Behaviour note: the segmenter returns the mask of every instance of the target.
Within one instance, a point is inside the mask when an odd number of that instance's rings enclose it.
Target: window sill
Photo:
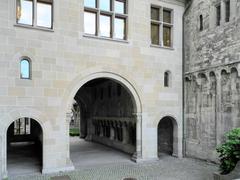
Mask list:
[[[83,37],[88,38],[96,39],[100,40],[104,40],[109,41],[118,42],[127,44],[130,42],[126,40],[116,39],[110,38],[97,36],[85,34],[84,33]]]
[[[173,47],[169,47],[157,45],[151,44],[150,47],[157,48],[159,48],[169,50],[174,50],[174,48]]]
[[[54,30],[52,29],[41,27],[36,27],[28,25],[20,24],[14,24],[15,27],[19,27],[24,28],[37,30],[50,32],[54,32]]]

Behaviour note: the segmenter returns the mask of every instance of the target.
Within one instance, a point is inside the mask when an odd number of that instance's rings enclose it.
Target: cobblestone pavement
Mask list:
[[[159,161],[151,162],[147,162],[138,164],[128,163],[120,163],[101,165],[91,167],[82,168],[71,172],[47,175],[40,175],[36,174],[26,176],[10,177],[9,180],[51,180],[51,177],[64,175],[68,175],[71,180],[122,180],[125,178],[135,178],[138,180],[213,180],[213,172],[217,171],[217,166],[209,163],[187,158],[181,159],[176,159],[178,158],[163,156]]]

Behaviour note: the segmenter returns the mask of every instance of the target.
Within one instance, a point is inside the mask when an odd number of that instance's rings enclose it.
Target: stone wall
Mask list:
[[[225,22],[225,1],[200,0],[193,0],[191,5],[187,11],[184,18],[184,27],[185,41],[184,45],[185,53],[184,59],[185,75],[185,126],[186,148],[186,155],[212,161],[216,161],[217,155],[215,150],[217,145],[222,142],[224,133],[236,127],[240,127],[240,94],[239,87],[240,83],[239,72],[240,53],[239,55],[240,41],[240,33],[239,29],[240,21],[240,1],[235,0],[231,0],[230,12],[230,22]],[[221,4],[222,17],[221,18],[220,26],[216,26],[216,6],[217,2]],[[203,32],[199,28],[199,16],[203,14]]]
[[[92,79],[105,77],[119,81],[131,92],[133,98],[136,102],[134,112],[137,119],[137,144],[138,158],[146,160],[157,158],[157,124],[165,115],[175,117],[178,124],[178,156],[182,157],[182,47],[182,17],[184,10],[184,3],[176,0],[128,0],[128,10],[127,41],[119,41],[97,37],[89,37],[84,34],[84,0],[54,0],[53,30],[44,30],[37,28],[16,25],[15,0],[0,0],[0,6],[0,153],[0,177],[7,177],[6,154],[6,130],[13,121],[22,117],[29,117],[38,121],[43,130],[43,173],[64,171],[73,169],[69,154],[69,125],[71,118],[71,106],[78,89]],[[151,46],[150,8],[152,4],[168,8],[173,10],[174,23],[173,34],[173,48],[164,48]],[[28,56],[31,60],[31,80],[20,79],[20,58]],[[164,87],[164,71],[170,71],[172,75],[172,87]]]

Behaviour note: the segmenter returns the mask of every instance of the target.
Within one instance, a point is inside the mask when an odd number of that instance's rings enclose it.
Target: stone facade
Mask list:
[[[53,30],[48,31],[35,28],[23,27],[16,25],[15,0],[1,0],[0,5],[0,177],[7,177],[7,170],[6,133],[9,126],[13,121],[23,117],[28,117],[34,119],[41,125],[43,133],[43,173],[63,171],[74,169],[69,156],[69,125],[72,115],[71,110],[75,95],[84,84],[96,78],[106,78],[118,82],[126,88],[134,101],[133,114],[136,120],[136,147],[135,160],[140,161],[158,158],[158,147],[157,134],[159,121],[166,116],[172,117],[176,123],[177,130],[175,151],[178,157],[182,157],[182,68],[182,18],[184,11],[184,2],[172,0],[128,0],[128,39],[122,42],[85,36],[83,32],[83,0],[60,0],[54,1],[54,19]],[[173,10],[174,15],[173,40],[173,48],[166,48],[150,47],[150,10],[151,4],[166,7]],[[32,80],[20,79],[20,58],[26,56],[31,59]],[[164,71],[170,71],[172,75],[171,80],[171,87],[164,87]]]
[[[222,142],[224,133],[236,127],[240,126],[240,83],[239,72],[240,68],[239,64],[240,60],[239,48],[240,36],[239,28],[240,22],[240,1],[236,0],[230,0],[230,20],[226,23],[226,1],[206,0],[193,0],[188,8],[184,17],[184,32],[185,36],[184,40],[185,84],[185,132],[186,142],[185,147],[187,156],[195,157],[211,161],[217,161],[216,146]],[[221,18],[219,27],[216,23],[216,5],[221,5]],[[203,15],[203,31],[200,30],[200,15]]]

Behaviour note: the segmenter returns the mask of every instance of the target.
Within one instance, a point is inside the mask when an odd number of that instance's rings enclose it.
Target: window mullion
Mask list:
[[[115,11],[115,7],[114,9],[115,5],[115,1],[113,0],[111,0],[111,10],[113,13],[111,16],[111,34],[112,38],[115,38],[115,15],[116,17]]]
[[[37,26],[37,0],[33,0],[33,26]]]
[[[97,10],[97,14],[95,15],[97,15],[96,20],[96,36],[100,36],[101,32],[100,31],[100,11],[99,4],[99,0],[95,0],[97,1],[96,6]]]

